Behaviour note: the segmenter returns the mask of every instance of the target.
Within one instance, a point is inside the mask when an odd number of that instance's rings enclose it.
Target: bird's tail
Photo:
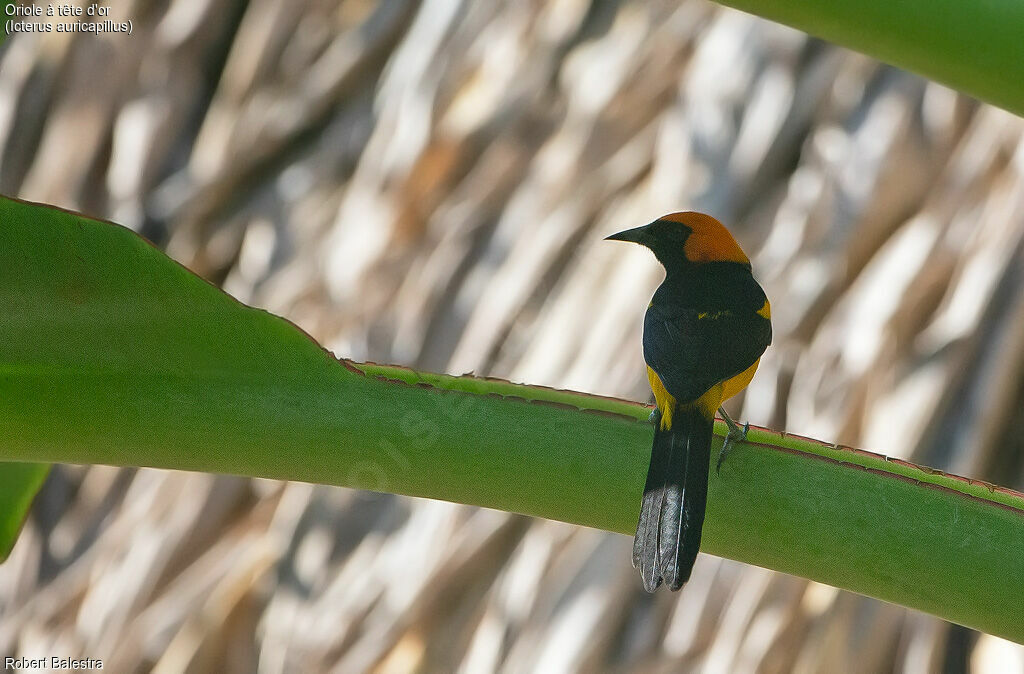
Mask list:
[[[675,406],[670,429],[661,429],[661,413],[656,415],[653,447],[633,550],[633,567],[639,568],[645,589],[651,593],[664,581],[672,591],[678,590],[688,580],[699,549],[706,504],[713,419],[706,416],[695,406]]]

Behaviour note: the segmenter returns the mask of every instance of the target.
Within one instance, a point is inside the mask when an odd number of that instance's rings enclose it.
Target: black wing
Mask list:
[[[761,356],[771,341],[771,321],[757,313],[766,300],[763,291],[745,268],[736,264],[732,269],[703,278],[699,284],[687,283],[664,284],[658,291],[645,317],[643,343],[645,361],[659,376],[667,390],[679,402],[690,402],[697,399],[713,386],[745,371]]]

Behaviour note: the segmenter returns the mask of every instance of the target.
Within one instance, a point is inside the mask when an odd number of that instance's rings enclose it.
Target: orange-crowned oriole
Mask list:
[[[639,568],[645,589],[652,592],[664,581],[671,590],[677,590],[688,580],[699,549],[705,511],[710,463],[710,448],[715,410],[749,384],[771,339],[770,306],[763,290],[752,275],[750,261],[729,232],[716,218],[694,211],[669,214],[647,225],[610,235],[607,239],[639,243],[650,249],[665,269],[666,277],[655,293],[645,315],[642,346],[648,377],[656,401],[654,441],[633,549],[633,566]],[[730,430],[717,462],[719,466],[731,443],[746,438],[746,428],[741,429],[720,409]]]

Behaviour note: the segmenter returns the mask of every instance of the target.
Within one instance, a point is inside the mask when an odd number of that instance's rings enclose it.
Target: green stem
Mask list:
[[[126,229],[48,208],[0,198],[0,427],[0,461],[148,466],[306,481],[420,496],[490,507],[631,534],[635,525],[652,437],[644,404],[492,380],[418,373],[408,369],[338,361],[287,321],[235,301],[183,269]],[[711,479],[702,549],[710,553],[798,575],[921,610],[1010,639],[1024,642],[1024,584],[1024,496],[866,453],[754,428]]]

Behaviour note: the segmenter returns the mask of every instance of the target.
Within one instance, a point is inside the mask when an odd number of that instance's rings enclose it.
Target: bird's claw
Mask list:
[[[734,444],[738,442],[742,442],[746,440],[749,429],[749,422],[746,422],[741,430],[737,425],[730,425],[730,429],[725,439],[722,447],[719,453],[716,465],[716,474],[720,474],[720,468],[726,456],[732,449]]]

